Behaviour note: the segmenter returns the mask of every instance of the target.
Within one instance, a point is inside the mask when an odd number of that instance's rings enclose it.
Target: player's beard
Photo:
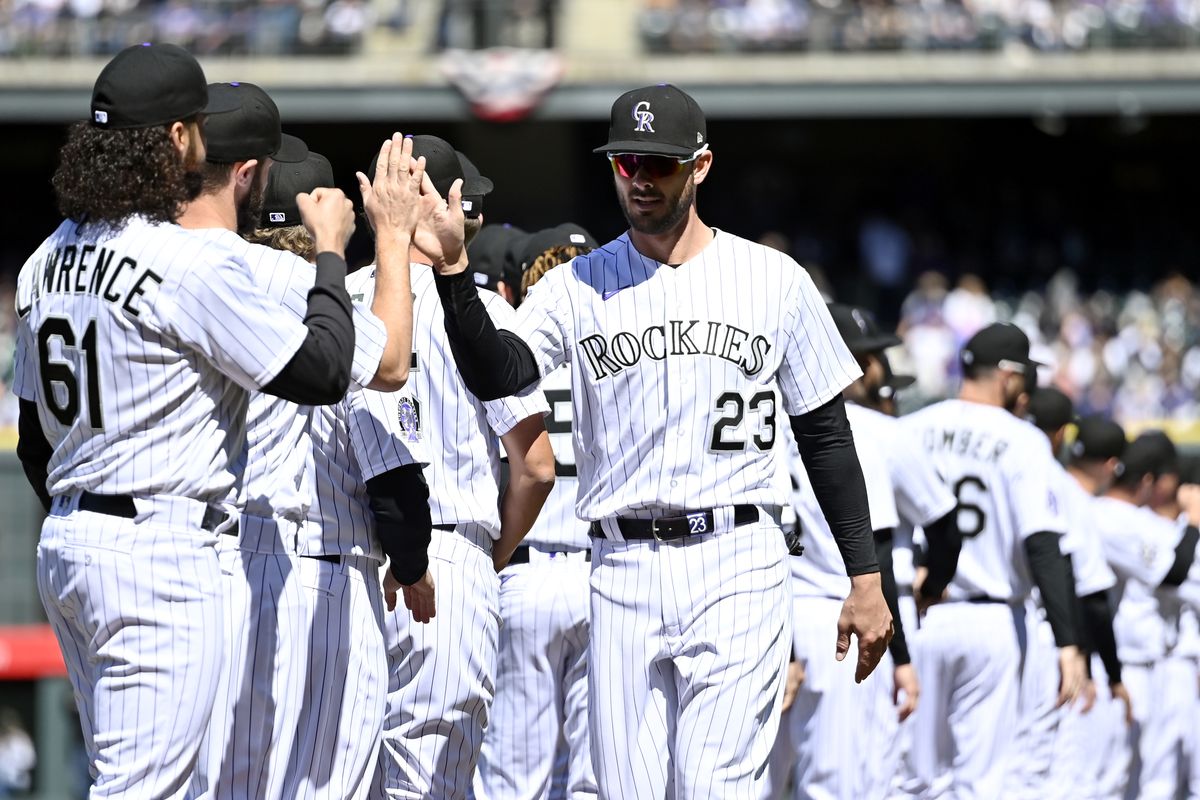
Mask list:
[[[189,141],[188,149],[184,158],[184,173],[183,177],[184,189],[187,201],[191,202],[201,195],[203,188],[203,175],[201,169],[204,162],[198,125],[195,133]]]
[[[267,173],[261,166],[255,166],[255,176],[246,195],[236,208],[237,220],[237,228],[239,235],[247,236],[253,233],[258,227],[265,200],[265,178]]]
[[[670,203],[670,198],[660,192],[642,195],[646,197],[663,197],[664,201],[663,207],[658,214],[651,216],[641,215],[631,204],[630,199],[636,191],[631,186],[628,195],[618,191],[619,203],[630,227],[637,232],[648,235],[662,235],[675,229],[687,215],[695,200],[695,185],[690,173],[674,203]]]
[[[1004,385],[1004,410],[1017,415],[1018,407],[1021,403],[1024,390],[1024,384],[1023,379],[1018,379],[1007,381]]]

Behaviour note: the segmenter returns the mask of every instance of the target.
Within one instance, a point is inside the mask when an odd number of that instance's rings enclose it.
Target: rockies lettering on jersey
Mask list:
[[[701,320],[670,320],[666,326],[658,325],[651,326],[637,334],[624,331],[616,333],[608,343],[599,333],[579,340],[577,347],[584,353],[593,378],[597,380],[609,377],[637,364],[643,356],[660,362],[668,356],[703,355],[721,358],[736,365],[749,377],[757,375],[766,365],[765,357],[772,345],[764,335],[749,332],[725,323],[710,321],[704,323],[700,330],[706,331],[702,350],[692,338],[694,329],[701,324]]]

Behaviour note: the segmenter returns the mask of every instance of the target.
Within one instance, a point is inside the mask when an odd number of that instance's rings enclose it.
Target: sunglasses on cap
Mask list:
[[[609,153],[608,157],[615,173],[624,179],[631,179],[641,170],[645,171],[646,175],[653,179],[663,179],[680,173],[686,165],[693,162],[709,148],[706,144],[687,158],[680,159],[667,156],[629,153]]]

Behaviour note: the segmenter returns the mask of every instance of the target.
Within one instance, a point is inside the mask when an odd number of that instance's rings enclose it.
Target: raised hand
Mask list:
[[[422,185],[422,218],[417,227],[413,243],[432,263],[435,270],[441,274],[452,274],[463,271],[466,267],[465,248],[465,218],[461,204],[462,180],[458,179],[451,185],[447,199],[441,198],[427,174]]]
[[[322,187],[316,189],[311,193],[301,193],[297,195],[296,200],[303,224],[313,238],[316,252],[332,252],[343,256],[345,248],[355,228],[353,205],[340,189]]]
[[[376,163],[375,174],[369,179],[363,172],[356,173],[365,212],[375,232],[377,242],[393,235],[398,235],[406,249],[422,213],[421,200],[421,189],[425,176],[425,157],[412,158],[413,140],[397,133],[382,144]]]

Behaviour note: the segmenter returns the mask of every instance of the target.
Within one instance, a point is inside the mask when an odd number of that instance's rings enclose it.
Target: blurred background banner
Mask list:
[[[891,363],[919,380],[901,399],[910,408],[955,391],[958,347],[975,331],[993,320],[1014,320],[1030,335],[1046,381],[1071,394],[1081,412],[1110,412],[1131,431],[1164,426],[1186,450],[1200,449],[1200,236],[1196,144],[1200,123],[1200,0],[0,0],[0,168],[7,197],[0,220],[0,597],[0,736],[18,756],[31,741],[38,759],[16,764],[27,785],[11,789],[47,799],[82,796],[73,706],[48,643],[33,578],[41,514],[14,455],[16,400],[11,394],[15,278],[25,259],[59,221],[50,181],[69,124],[86,116],[92,82],[109,56],[128,44],[149,40],[177,42],[198,54],[211,81],[253,80],[278,100],[285,128],[331,159],[340,186],[357,201],[355,177],[392,130],[440,135],[464,151],[497,186],[486,202],[485,220],[531,230],[575,219],[605,242],[623,231],[606,161],[590,151],[605,141],[610,104],[625,89],[656,82],[674,82],[694,95],[707,112],[715,167],[698,196],[705,222],[791,253],[833,299],[867,306],[904,337]],[[350,245],[352,268],[371,260],[371,244],[361,230]]]

